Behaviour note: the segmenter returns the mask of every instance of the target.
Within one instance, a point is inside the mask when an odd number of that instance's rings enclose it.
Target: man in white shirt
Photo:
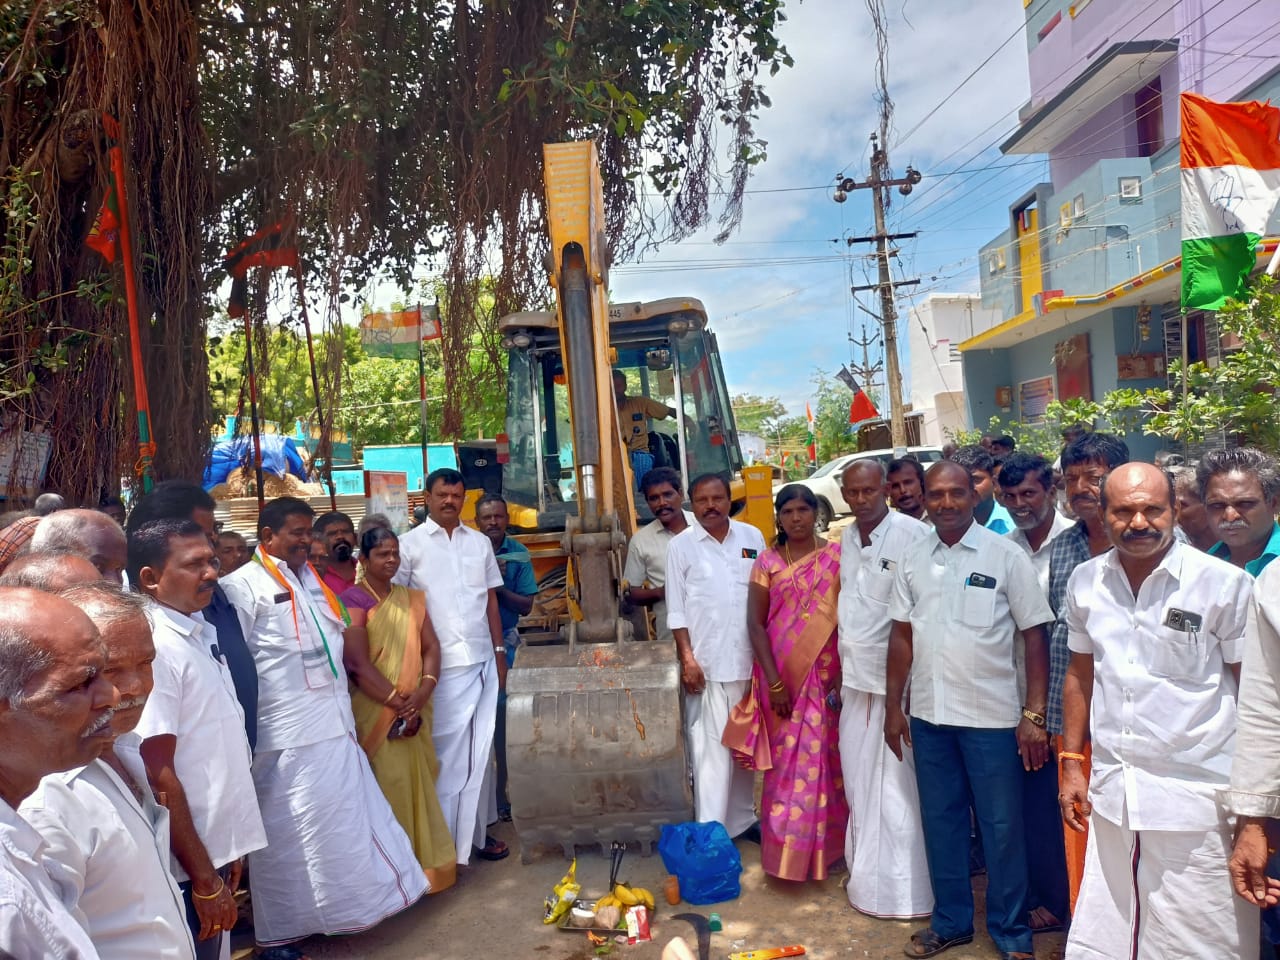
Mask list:
[[[217,557],[203,530],[194,521],[170,519],[147,522],[131,531],[129,539],[129,577],[151,602],[148,612],[157,655],[152,667],[153,687],[137,725],[142,767],[131,770],[140,783],[145,781],[168,809],[173,874],[179,880],[198,959],[218,958],[236,920],[235,896],[245,855],[267,844],[250,773],[251,756],[233,682],[217,642],[217,634],[202,616],[217,581]]]
[[[973,900],[969,874],[970,802],[977,817],[988,870],[987,927],[1004,960],[1023,960],[1034,956],[1027,916],[1027,872],[1022,810],[1023,772],[1041,767],[1049,756],[1044,715],[1049,664],[1044,626],[1053,618],[1029,559],[1015,544],[977,523],[974,513],[978,498],[970,470],[951,460],[933,464],[926,473],[925,504],[935,528],[933,535],[912,546],[897,569],[889,611],[891,620],[886,688],[885,738],[890,749],[901,758],[903,741],[913,746],[925,839],[935,903],[930,926],[914,933],[906,949],[907,956],[931,956],[973,938]],[[1026,647],[1025,678],[1020,682],[1014,662],[1015,637],[1019,632]],[[911,694],[909,722],[902,703],[909,679]]]
[[[1132,463],[1115,468],[1102,485],[1102,510],[1114,550],[1077,567],[1068,585],[1068,641],[1072,656],[1063,689],[1064,725],[1062,817],[1076,830],[1091,820],[1085,872],[1066,949],[1067,960],[1179,960],[1183,958],[1257,956],[1259,911],[1234,896],[1227,867],[1233,826],[1217,795],[1229,786],[1236,725],[1236,696],[1251,587],[1248,574],[1173,539],[1174,494],[1169,477],[1152,464]],[[1087,784],[1080,768],[1085,738],[1093,739],[1092,774]]]
[[[251,855],[255,938],[267,960],[301,957],[301,952],[285,945],[313,934],[343,934],[365,929],[415,903],[427,890],[427,880],[356,739],[343,660],[343,635],[347,622],[346,610],[309,564],[314,511],[305,500],[285,496],[266,503],[258,518],[259,545],[252,560],[220,582],[235,609],[259,675],[258,738],[252,772],[268,844]]]
[[[195,950],[183,896],[170,870],[168,811],[156,803],[145,781],[136,781],[128,766],[138,767],[139,738],[134,731],[153,685],[152,662],[156,656],[144,597],[98,583],[68,589],[62,596],[82,609],[98,628],[106,648],[106,676],[120,695],[110,723],[116,742],[97,759],[75,770],[44,777],[36,791],[24,801],[19,810],[45,841],[45,865],[67,909],[87,931],[102,960],[194,960]]]
[[[886,660],[891,623],[888,608],[895,573],[908,549],[931,533],[928,524],[912,518],[908,512],[887,509],[885,471],[877,459],[856,461],[843,472],[842,493],[856,521],[841,533],[841,586],[838,604],[840,656],[843,686],[840,719],[840,753],[850,813],[846,842],[846,861],[851,875],[845,891],[852,906],[872,916],[896,919],[929,915],[933,905],[912,752],[908,746],[900,763],[889,751],[884,738]]]
[[[623,577],[627,584],[626,599],[633,604],[653,608],[657,641],[670,642],[673,638],[668,622],[665,592],[667,551],[670,541],[694,521],[693,515],[682,509],[682,481],[679,473],[670,467],[661,467],[648,471],[641,480],[641,491],[655,519],[634,533],[629,542]]]
[[[86,932],[65,907],[44,865],[44,841],[16,810],[46,775],[86,765],[110,746],[113,735],[110,724],[117,694],[105,674],[105,652],[97,629],[85,614],[65,600],[27,588],[0,588],[0,609],[5,613],[0,628],[0,765],[0,956],[21,959],[54,957],[60,960],[97,960],[98,955]]]
[[[747,594],[752,566],[766,544],[757,528],[730,519],[731,500],[728,482],[715,473],[696,478],[690,485],[691,504],[696,522],[671,539],[668,549],[665,587],[669,624],[675,640],[685,695],[686,733],[693,776],[696,820],[722,822],[731,838],[747,832],[755,822],[752,772],[739,767],[721,740],[730,712],[748,690],[754,660],[747,626]]]
[[[1059,829],[1058,772],[1051,745],[1051,762],[1025,774],[1024,823],[1029,873],[1029,909],[1033,934],[1061,930],[1069,913],[1069,887],[1063,831]],[[1024,452],[1013,452],[1004,460],[996,482],[1016,528],[1005,535],[1029,555],[1043,594],[1048,599],[1052,540],[1072,527],[1074,523],[1056,510],[1056,481],[1052,465],[1045,457]],[[1021,673],[1025,654],[1020,643],[1015,648],[1015,663]]]
[[[484,534],[461,523],[461,510],[466,496],[463,476],[449,467],[433,471],[426,480],[428,518],[400,539],[401,566],[394,582],[425,592],[428,614],[441,643],[441,675],[434,693],[432,737],[440,766],[435,789],[455,844],[459,865],[467,865],[473,852],[482,859],[499,860],[510,854],[505,844],[487,834],[489,802],[484,788],[494,740],[498,692],[505,684],[507,662],[496,589],[504,584],[491,543]]]

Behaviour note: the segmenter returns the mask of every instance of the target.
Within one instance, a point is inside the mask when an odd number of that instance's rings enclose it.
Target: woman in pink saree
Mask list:
[[[838,542],[826,542],[816,534],[817,500],[808,488],[795,484],[784,487],[775,499],[779,532],[774,544],[754,563],[748,597],[748,625],[756,661],[751,689],[732,714],[723,739],[744,764],[764,772],[761,809],[762,865],[767,874],[789,880],[825,879],[830,866],[842,857],[848,814],[838,748],[838,715],[841,678],[837,650],[837,599],[839,584],[840,550]]]

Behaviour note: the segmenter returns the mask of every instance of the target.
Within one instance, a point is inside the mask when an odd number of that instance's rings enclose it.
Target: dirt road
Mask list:
[[[541,923],[543,899],[568,865],[557,853],[549,852],[522,866],[511,825],[499,824],[492,832],[514,847],[512,855],[498,864],[479,861],[462,871],[458,885],[365,933],[345,938],[314,938],[302,944],[312,960],[355,958],[364,960],[592,960],[597,955],[583,933],[565,933]],[[653,890],[659,899],[652,944],[614,945],[606,956],[619,960],[656,960],[667,940],[679,934],[697,950],[690,924],[672,919],[673,912],[720,913],[724,931],[712,934],[710,958],[721,960],[732,951],[803,943],[811,960],[851,958],[900,958],[909,934],[923,923],[876,920],[857,913],[846,901],[842,873],[820,883],[792,884],[766,878],[759,865],[759,847],[739,842],[744,866],[741,898],[720,905],[669,907],[660,896],[666,873],[657,854],[644,859],[633,849],[623,863],[620,878]],[[609,856],[585,849],[579,851],[577,875],[585,894],[602,895],[608,879]],[[999,954],[982,932],[971,945],[946,952],[946,960],[989,960]],[[1037,937],[1037,956],[1044,960],[1060,956],[1061,934]],[[983,878],[978,877],[979,907]],[[977,927],[983,929],[984,919],[979,914]]]

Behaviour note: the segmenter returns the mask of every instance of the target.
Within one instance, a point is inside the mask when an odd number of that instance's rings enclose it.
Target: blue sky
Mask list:
[[[688,295],[704,301],[720,341],[730,391],[779,396],[792,413],[802,413],[815,370],[833,371],[850,358],[848,334],[875,323],[855,306],[848,286],[874,281],[874,262],[863,259],[872,247],[831,241],[873,232],[870,193],[856,190],[845,204],[833,203],[830,186],[837,172],[861,180],[867,176],[868,136],[878,125],[874,92],[875,49],[870,17],[862,3],[845,0],[792,0],[781,35],[796,64],[765,84],[773,105],[760,119],[756,133],[768,143],[768,158],[750,180],[741,229],[723,246],[711,243],[712,230],[646,254],[641,262],[615,265],[610,278],[615,302]],[[1029,93],[1021,0],[891,0],[889,87],[896,106],[890,158],[896,174],[913,164],[926,177],[909,198],[895,196],[888,223],[893,232],[920,231],[919,239],[901,242],[900,266],[906,276],[922,276],[917,292],[977,290],[977,248],[1005,228],[1009,202],[1048,174],[1043,158],[1001,157],[995,146],[1012,130]],[[957,92],[957,85],[990,56],[990,60]],[[911,295],[902,295],[898,308],[905,314]],[[861,303],[874,310],[873,295],[863,294]]]

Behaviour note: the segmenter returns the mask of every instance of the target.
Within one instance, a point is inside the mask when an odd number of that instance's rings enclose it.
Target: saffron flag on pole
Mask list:
[[[371,313],[363,316],[360,323],[361,341],[367,356],[409,359],[418,355],[420,341],[439,339],[441,334],[437,308],[434,304],[426,308],[420,307],[398,311]]]
[[[816,426],[814,416],[808,402],[806,402],[806,416],[807,426],[806,449],[810,463],[815,465],[817,459],[816,436]]]
[[[1228,298],[1239,298],[1255,265],[1258,247],[1280,199],[1280,108],[1257,101],[1220,103],[1192,93],[1181,93],[1182,306],[1186,310],[1219,310]]]

